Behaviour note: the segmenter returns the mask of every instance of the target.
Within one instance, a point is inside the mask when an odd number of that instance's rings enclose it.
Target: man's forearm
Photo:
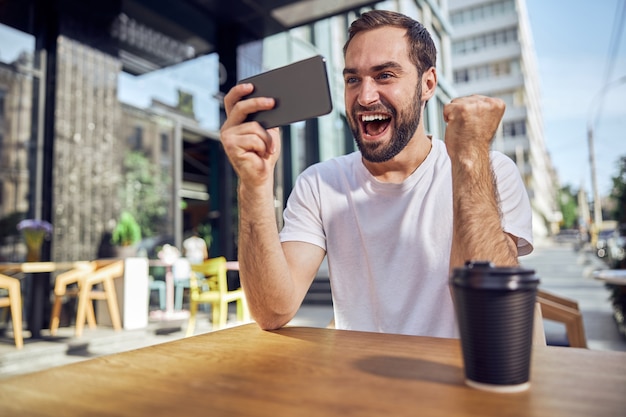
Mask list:
[[[513,241],[504,231],[502,227],[497,190],[495,179],[491,166],[488,149],[476,152],[471,158],[452,157],[453,201],[454,218],[453,223],[453,240],[451,256],[451,268],[459,267],[469,260],[488,260],[499,266],[513,266],[518,264],[517,257],[517,250]]]
[[[288,265],[279,240],[274,208],[274,200],[271,186],[266,190],[247,190],[241,185],[239,190],[240,218],[239,243],[239,254],[240,276],[252,316],[263,329],[273,329],[281,327],[291,319],[297,310],[298,305],[294,305],[294,285],[290,278]]]

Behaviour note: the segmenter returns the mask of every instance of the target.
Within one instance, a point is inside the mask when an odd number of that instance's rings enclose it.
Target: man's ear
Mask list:
[[[422,94],[421,101],[427,101],[434,96],[436,90],[437,82],[437,75],[435,67],[431,67],[423,73],[421,83],[422,81]]]

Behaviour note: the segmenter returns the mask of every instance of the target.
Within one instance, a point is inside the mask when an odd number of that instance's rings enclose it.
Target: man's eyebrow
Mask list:
[[[403,71],[402,66],[398,63],[394,61],[390,61],[374,66],[370,68],[370,72],[380,72],[385,70],[392,69],[398,71]],[[345,75],[349,75],[358,74],[358,70],[354,68],[344,68],[343,73]]]
[[[403,71],[403,70],[402,66],[398,63],[394,61],[389,61],[382,64],[374,66],[371,70],[374,72],[379,72],[384,70],[391,69],[398,71]]]

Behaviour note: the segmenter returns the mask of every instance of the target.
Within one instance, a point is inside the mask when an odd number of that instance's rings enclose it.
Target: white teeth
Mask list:
[[[362,117],[362,121],[367,122],[369,122],[377,120],[385,120],[390,118],[389,116],[381,114],[374,114],[372,115],[363,115]]]

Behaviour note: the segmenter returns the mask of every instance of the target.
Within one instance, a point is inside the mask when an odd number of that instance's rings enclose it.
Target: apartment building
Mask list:
[[[521,173],[530,197],[533,210],[533,231],[536,239],[551,235],[557,229],[560,218],[557,201],[558,181],[544,142],[539,83],[531,31],[529,26],[525,0],[448,0],[449,17],[453,27],[452,60],[454,87],[459,95],[480,94],[504,99],[507,107],[501,126],[494,141],[493,148],[503,152],[515,161]]]

